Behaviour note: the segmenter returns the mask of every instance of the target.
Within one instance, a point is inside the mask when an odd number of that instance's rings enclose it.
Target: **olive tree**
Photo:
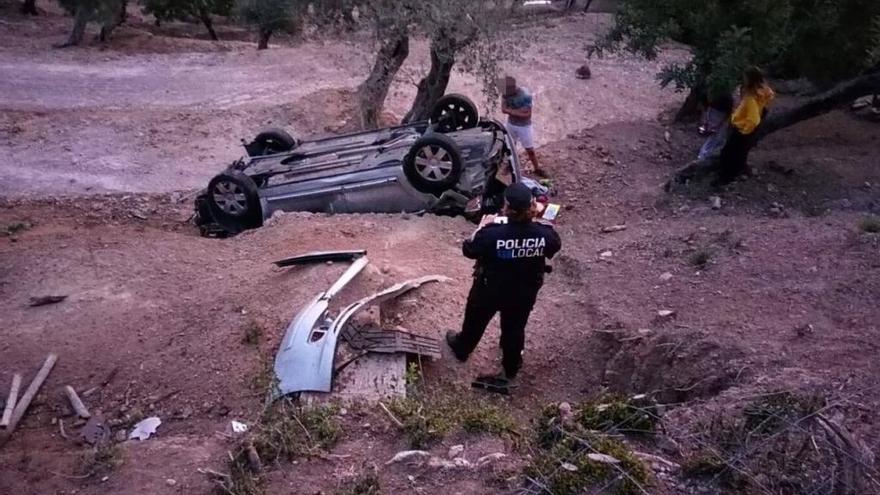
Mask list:
[[[295,29],[295,16],[301,13],[301,11],[307,8],[307,2],[300,0],[238,0],[236,6],[237,16],[244,23],[255,27],[258,33],[258,49],[266,49],[270,38],[273,33],[280,31],[291,31]]]
[[[157,22],[171,20],[191,21],[196,19],[204,25],[210,38],[215,41],[219,39],[213,27],[212,15],[229,16],[234,5],[233,0],[143,0],[143,13],[155,15]]]
[[[58,0],[61,6],[74,17],[74,24],[67,41],[57,47],[62,48],[81,44],[84,36],[88,22],[100,23],[102,27],[100,37],[101,41],[105,41],[114,27],[119,24],[121,11],[124,4],[121,0]]]
[[[666,65],[658,76],[661,84],[690,92],[676,118],[682,119],[692,114],[703,96],[731,92],[738,84],[742,70],[748,65],[757,64],[765,67],[774,75],[786,77],[806,77],[828,90],[791,111],[772,114],[760,132],[764,135],[802,120],[828,111],[865,91],[870,92],[875,80],[869,56],[873,39],[871,26],[880,15],[880,3],[873,0],[781,0],[770,2],[759,0],[732,2],[721,0],[623,0],[611,30],[589,49],[591,53],[600,55],[607,50],[625,50],[653,60],[664,42],[674,40],[691,45],[691,57],[686,63]]]

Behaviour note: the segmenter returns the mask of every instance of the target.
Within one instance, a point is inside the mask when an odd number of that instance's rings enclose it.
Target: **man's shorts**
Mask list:
[[[526,149],[534,149],[534,134],[532,125],[521,126],[512,124],[508,122],[506,125],[508,131],[511,135],[514,141],[519,143]]]

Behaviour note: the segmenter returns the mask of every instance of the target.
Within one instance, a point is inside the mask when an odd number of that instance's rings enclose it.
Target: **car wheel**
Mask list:
[[[262,216],[258,188],[252,179],[243,173],[238,171],[229,170],[214,177],[209,183],[207,190],[207,202],[211,213],[216,221],[227,229],[235,232],[251,228],[259,227],[262,223]]]
[[[443,133],[452,132],[476,127],[479,121],[479,117],[477,107],[470,99],[465,96],[457,94],[449,94],[440,98],[435,104],[430,114],[430,121],[436,124],[436,131]]]
[[[461,175],[463,167],[463,160],[458,147],[452,139],[446,136],[436,134],[420,138],[413,145],[404,159],[404,173],[411,184],[419,191],[434,194],[439,194],[453,187],[458,181]]]
[[[295,148],[298,144],[297,140],[288,133],[282,129],[274,128],[263,130],[259,133],[251,144],[251,148],[248,153],[252,156],[261,156],[286,152]]]

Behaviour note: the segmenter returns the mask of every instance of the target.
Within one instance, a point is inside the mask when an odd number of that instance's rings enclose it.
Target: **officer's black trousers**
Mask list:
[[[503,352],[502,365],[508,378],[515,377],[521,366],[522,360],[521,356],[525,340],[524,332],[530,313],[533,308],[540,286],[528,287],[513,287],[491,282],[482,277],[476,277],[468,296],[462,330],[456,339],[455,347],[456,354],[463,358],[469,356],[479,343],[489,323],[495,314],[500,312],[501,346]]]

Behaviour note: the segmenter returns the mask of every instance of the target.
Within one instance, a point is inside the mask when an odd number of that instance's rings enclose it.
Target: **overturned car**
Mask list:
[[[298,141],[282,130],[272,129],[262,132],[250,143],[244,143],[248,156],[238,160],[212,179],[196,199],[196,222],[203,235],[223,236],[258,227],[276,211],[301,211],[335,213],[383,213],[422,212],[456,215],[474,215],[497,212],[503,204],[503,189],[510,183],[523,180],[513,142],[503,125],[496,121],[480,119],[475,105],[467,97],[449,94],[441,98],[432,110],[429,121],[308,141]],[[542,186],[530,181],[538,195]]]

